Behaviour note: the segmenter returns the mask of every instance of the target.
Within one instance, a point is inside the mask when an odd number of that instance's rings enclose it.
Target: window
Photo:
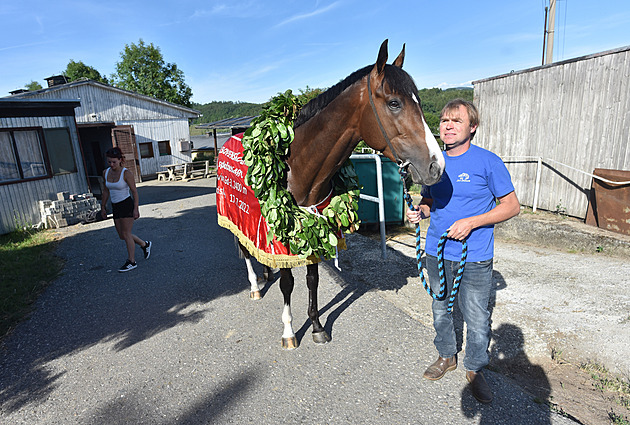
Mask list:
[[[23,180],[48,176],[48,170],[44,158],[43,139],[41,129],[23,129],[19,130],[7,130],[0,131],[0,182]]]
[[[72,144],[68,128],[54,128],[52,129],[44,129],[44,136],[53,175],[67,174],[77,172],[77,169],[74,152],[72,148]]]
[[[141,158],[152,158],[154,157],[153,146],[152,142],[147,142],[143,143],[139,144]]]
[[[159,152],[160,156],[164,156],[171,155],[171,150],[170,141],[160,141],[158,142]]]

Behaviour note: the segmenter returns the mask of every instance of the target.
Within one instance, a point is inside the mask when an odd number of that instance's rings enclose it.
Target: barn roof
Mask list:
[[[160,104],[183,111],[196,117],[202,115],[201,112],[187,107],[131,91],[126,90],[89,79],[83,79],[64,84],[60,84],[34,91],[29,91],[16,94],[0,99],[21,99],[33,97],[43,93],[47,93],[55,91],[62,91],[71,88],[83,85],[89,85],[97,87],[124,95],[141,99],[146,101]]]
[[[26,99],[0,98],[0,117],[19,117],[42,116],[74,116],[74,108],[80,106],[80,101],[77,99],[56,99],[52,100],[34,99]]]
[[[244,116],[246,117],[231,118],[223,119],[218,121],[196,125],[195,128],[202,129],[215,129],[236,128],[251,127],[251,121],[258,116]]]

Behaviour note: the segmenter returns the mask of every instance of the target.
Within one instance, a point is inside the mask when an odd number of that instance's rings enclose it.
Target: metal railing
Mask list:
[[[382,258],[386,260],[386,246],[385,223],[385,212],[383,188],[382,175],[382,161],[380,156],[376,154],[352,154],[350,159],[374,159],[376,168],[377,197],[361,193],[359,198],[378,204],[379,220],[381,243]]]
[[[616,185],[623,185],[630,184],[630,181],[624,181],[620,182],[607,179],[585,171],[576,168],[558,161],[538,156],[526,156],[520,157],[516,156],[514,157],[502,157],[503,162],[530,161],[535,161],[537,162],[534,198],[532,208],[533,212],[537,211],[539,193],[540,191],[540,185],[542,166],[543,163],[551,163],[562,166],[606,183]]]

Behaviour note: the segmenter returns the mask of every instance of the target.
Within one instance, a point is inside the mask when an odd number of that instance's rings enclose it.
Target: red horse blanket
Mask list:
[[[304,259],[291,253],[288,247],[278,241],[274,238],[271,242],[267,242],[268,225],[262,214],[259,202],[250,186],[243,183],[248,168],[243,161],[243,147],[241,142],[243,134],[230,137],[220,150],[218,160],[216,199],[218,214],[218,224],[232,232],[238,238],[240,243],[261,263],[274,268],[288,268],[317,263],[321,259],[314,257]],[[340,244],[345,245],[345,241],[340,240]]]

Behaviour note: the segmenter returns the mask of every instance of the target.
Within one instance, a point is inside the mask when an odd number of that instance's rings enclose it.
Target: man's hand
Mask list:
[[[474,228],[474,217],[470,217],[456,221],[448,230],[448,237],[455,240],[461,241],[468,237],[471,232]]]
[[[408,209],[406,213],[407,217],[410,222],[415,224],[419,223],[423,219],[427,219],[430,215],[430,208],[428,205],[421,204],[416,207],[416,210],[410,210]]]

